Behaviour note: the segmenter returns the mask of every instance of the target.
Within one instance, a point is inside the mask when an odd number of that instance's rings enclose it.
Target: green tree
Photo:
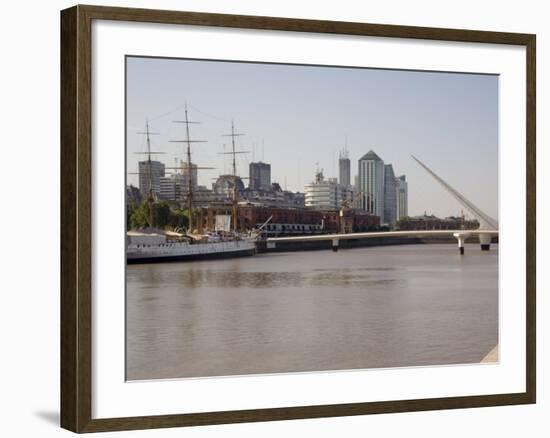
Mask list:
[[[163,229],[168,228],[174,229],[179,228],[187,228],[189,223],[187,211],[177,208],[172,209],[168,203],[164,201],[159,201],[152,204],[153,214],[153,221],[154,227]],[[138,205],[128,205],[127,210],[127,225],[129,229],[138,229],[151,227],[149,209],[149,203],[146,201]]]
[[[169,204],[164,201],[161,201],[153,203],[153,211],[154,221],[155,227],[160,228],[164,228],[170,224],[171,213]]]
[[[128,222],[131,229],[137,229],[144,228],[149,226],[149,206],[147,202],[144,202],[138,206],[134,206],[134,207],[130,213],[130,216]]]
[[[132,229],[132,219],[131,219],[134,212],[139,206],[138,204],[134,203],[127,203],[126,208],[126,224],[127,230]]]
[[[187,229],[189,224],[188,215],[186,210],[178,209],[173,209],[170,213],[170,217],[169,224],[172,229],[180,229],[184,228]]]

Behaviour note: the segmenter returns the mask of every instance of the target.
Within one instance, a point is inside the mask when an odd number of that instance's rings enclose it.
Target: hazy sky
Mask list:
[[[146,151],[145,137],[135,132],[144,130],[145,120],[149,119],[152,130],[161,134],[151,137],[153,150],[166,152],[156,158],[173,167],[175,157],[184,158],[184,144],[168,142],[185,138],[184,125],[171,122],[184,118],[183,106],[187,101],[190,119],[202,122],[191,126],[191,138],[209,142],[194,145],[192,161],[200,166],[211,166],[217,169],[199,171],[199,183],[210,187],[217,175],[230,172],[230,157],[219,154],[230,149],[230,138],[221,136],[230,132],[233,118],[237,132],[246,134],[237,138],[237,150],[251,151],[238,156],[238,173],[248,177],[248,163],[260,160],[271,163],[272,179],[292,191],[302,191],[305,184],[313,180],[317,164],[327,177],[338,177],[338,155],[347,141],[352,167],[352,182],[358,168],[357,160],[372,148],[387,163],[392,163],[396,175],[406,174],[409,186],[409,214],[433,213],[441,217],[460,214],[461,206],[422,169],[409,155],[415,155],[456,189],[487,213],[496,218],[498,210],[498,76],[331,67],[144,58],[127,58],[127,106],[128,172],[137,172],[137,162],[145,156],[133,153]],[[128,182],[137,185],[137,176],[128,174]]]

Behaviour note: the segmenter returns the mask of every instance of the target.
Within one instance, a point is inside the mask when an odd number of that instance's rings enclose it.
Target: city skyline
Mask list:
[[[230,151],[230,141],[221,135],[230,132],[231,117],[235,119],[236,130],[247,135],[237,138],[237,150],[251,151],[238,157],[238,175],[247,176],[250,162],[262,161],[271,165],[271,180],[290,190],[303,192],[306,184],[314,180],[316,167],[323,168],[326,178],[338,177],[338,156],[346,146],[351,162],[351,181],[357,175],[359,159],[371,148],[392,165],[396,176],[406,174],[409,187],[409,215],[432,213],[442,217],[459,214],[462,208],[427,176],[412,159],[411,154],[419,155],[461,192],[493,216],[497,218],[498,170],[498,77],[482,75],[266,64],[138,58],[128,58],[127,103],[128,172],[134,172],[141,157],[133,152],[145,152],[145,138],[135,133],[144,130],[145,119],[149,119],[152,131],[161,133],[151,137],[152,149],[166,153],[152,158],[170,166],[175,157],[184,158],[182,145],[169,141],[183,138],[185,130],[171,122],[182,119],[183,105],[188,102],[190,119],[202,121],[201,125],[191,125],[191,138],[208,141],[193,148],[193,163],[217,168],[198,172],[198,181],[209,188],[217,175],[231,173],[231,162],[219,152]],[[138,185],[136,176],[128,175],[128,183]],[[442,137],[447,139],[448,149],[442,152]],[[356,94],[360,94],[364,101],[359,104]],[[176,87],[179,82],[193,86]],[[350,109],[341,108],[345,103]]]

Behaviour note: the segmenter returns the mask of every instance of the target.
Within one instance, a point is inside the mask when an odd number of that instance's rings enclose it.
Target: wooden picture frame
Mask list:
[[[536,82],[535,75],[536,35],[526,34],[448,29],[281,18],[88,6],[76,6],[61,12],[61,427],[76,432],[91,432],[311,418],[507,405],[536,403],[536,301],[535,278],[536,253],[535,238],[536,234],[535,101]],[[119,418],[92,419],[92,271],[91,267],[92,227],[91,202],[92,159],[91,155],[92,109],[91,73],[92,69],[92,20],[107,20],[302,32],[497,44],[525,46],[526,50],[526,160],[527,164],[526,227],[526,386],[526,392],[488,395],[307,406]]]

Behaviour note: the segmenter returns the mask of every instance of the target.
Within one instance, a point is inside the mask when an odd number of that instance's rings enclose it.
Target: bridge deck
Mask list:
[[[482,235],[495,236],[499,234],[498,230],[412,230],[408,231],[367,232],[340,234],[332,234],[312,235],[285,237],[275,237],[267,238],[267,243],[286,242],[337,240],[347,240],[385,237],[389,238],[394,237],[418,237],[429,236],[433,237],[442,236],[442,237],[459,235],[464,236],[478,236]]]

